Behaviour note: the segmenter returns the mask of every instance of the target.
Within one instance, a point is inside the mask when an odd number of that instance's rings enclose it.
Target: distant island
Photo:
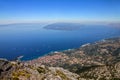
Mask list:
[[[58,30],[63,30],[68,31],[80,29],[81,26],[84,26],[78,23],[54,23],[52,24],[47,25],[43,28],[45,29]]]

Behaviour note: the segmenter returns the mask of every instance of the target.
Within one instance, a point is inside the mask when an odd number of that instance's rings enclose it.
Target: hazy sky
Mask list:
[[[27,22],[48,21],[116,21],[120,21],[120,0],[0,0],[0,23],[17,22]]]

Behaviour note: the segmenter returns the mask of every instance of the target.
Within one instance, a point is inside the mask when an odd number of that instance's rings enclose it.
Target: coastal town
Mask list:
[[[15,80],[56,80],[119,80],[120,78],[120,38],[110,38],[112,39],[108,39],[96,42],[88,45],[88,44],[76,49],[70,49],[62,51],[57,51],[49,53],[49,54],[39,58],[27,61],[21,61],[17,60],[13,61],[9,61],[6,59],[1,59],[0,62],[0,79],[3,80],[10,80],[8,79]],[[17,58],[19,59],[24,56],[21,56]]]

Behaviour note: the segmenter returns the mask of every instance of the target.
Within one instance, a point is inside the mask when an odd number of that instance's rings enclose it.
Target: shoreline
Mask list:
[[[93,44],[97,44],[99,42],[103,42],[109,39],[111,39],[120,38],[120,36],[116,36],[118,37],[112,37],[99,40],[95,41],[96,42],[86,43],[82,45],[77,48],[73,48],[61,50],[55,51],[51,51],[47,53],[42,56],[40,56],[36,58],[28,60],[22,60],[23,62],[35,60],[40,58],[54,54],[57,52],[59,53],[60,52],[64,52],[69,50],[73,50],[86,46]]]
[[[95,41],[96,42],[86,43],[84,44],[79,46],[78,48],[71,48],[62,50],[52,51],[49,52],[44,54],[43,56],[36,56],[36,58],[32,58],[27,60],[23,59],[25,57],[22,55],[17,57],[12,60],[9,61],[18,61],[16,60],[23,62],[31,61],[34,60],[47,56],[51,55],[56,53],[63,52],[71,50],[74,50],[82,47],[87,46],[91,44],[97,44],[99,42],[103,42],[110,39],[120,38],[120,36],[116,36],[118,37],[112,37],[99,40]],[[10,60],[5,58],[4,58],[0,58],[0,60]]]

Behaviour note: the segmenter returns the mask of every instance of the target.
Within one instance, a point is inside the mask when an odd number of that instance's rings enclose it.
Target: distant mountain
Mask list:
[[[58,30],[67,30],[68,31],[75,30],[79,29],[82,25],[78,23],[54,23],[52,24],[47,25],[43,28],[45,29]]]
[[[111,23],[107,25],[111,26],[120,28],[120,23]]]
[[[0,27],[22,27],[29,26],[27,27],[32,26],[39,26],[46,25],[46,23],[15,23],[11,24],[0,24]]]

